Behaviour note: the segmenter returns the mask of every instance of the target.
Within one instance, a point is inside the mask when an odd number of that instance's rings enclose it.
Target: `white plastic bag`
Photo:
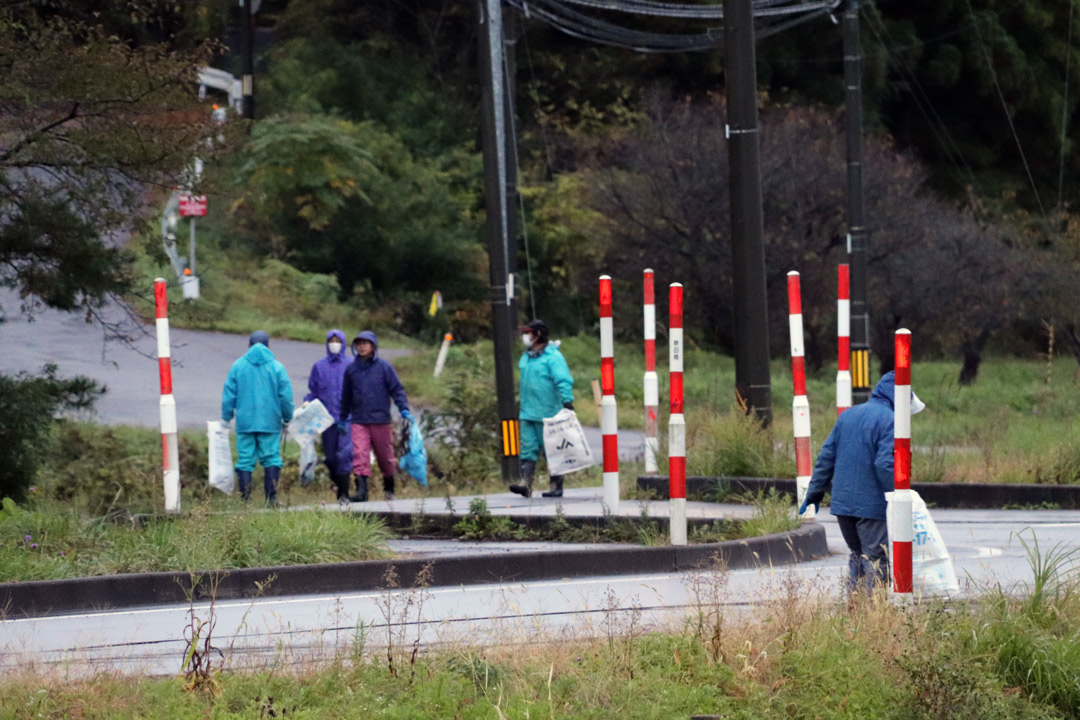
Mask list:
[[[231,447],[228,428],[220,421],[207,421],[209,469],[208,473],[210,486],[230,495],[234,492],[234,472]]]
[[[335,420],[326,409],[319,399],[315,399],[302,408],[295,410],[287,429],[289,437],[298,443],[303,447],[305,440],[314,443],[319,435],[334,424]]]
[[[544,447],[550,475],[566,475],[593,466],[597,462],[574,410],[564,409],[553,417],[544,419]]]
[[[957,594],[960,589],[950,555],[924,501],[916,491],[911,490],[912,506],[913,538],[912,546],[913,588],[915,595],[924,597]],[[893,493],[885,493],[889,503],[887,515],[889,537],[894,537],[894,524],[892,499]]]
[[[300,453],[299,460],[301,487],[307,487],[313,483],[315,479],[315,469],[318,461],[318,457],[314,442],[309,440],[300,443]]]

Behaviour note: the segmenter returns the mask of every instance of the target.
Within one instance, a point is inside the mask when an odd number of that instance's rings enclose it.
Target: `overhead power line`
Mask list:
[[[659,2],[655,0],[507,0],[510,5],[519,9],[528,17],[536,17],[568,35],[589,41],[641,52],[679,52],[712,50],[723,46],[723,26],[711,27],[703,32],[689,33],[665,33],[639,30],[606,20],[571,6],[604,12],[615,12],[642,17],[664,17],[676,20],[698,21],[723,20],[723,6]],[[760,39],[834,10],[840,6],[841,0],[756,0],[753,4],[754,16],[757,20],[755,34]]]

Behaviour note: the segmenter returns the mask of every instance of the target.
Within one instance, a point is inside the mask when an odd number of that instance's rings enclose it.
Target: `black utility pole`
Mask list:
[[[848,247],[850,270],[850,333],[851,351],[852,399],[855,404],[868,401],[871,392],[870,373],[870,330],[868,297],[867,240],[863,177],[863,119],[861,81],[861,52],[859,24],[860,0],[847,0],[843,14],[843,43],[846,116],[847,160]]]
[[[242,82],[242,103],[243,117],[250,120],[254,120],[253,78],[254,72],[254,14],[252,5],[255,0],[242,0],[243,12],[243,23],[242,32],[244,40],[244,58]]]
[[[732,241],[735,336],[736,390],[738,401],[765,425],[772,423],[766,285],[763,240],[763,230],[756,86],[756,61],[752,5],[751,0],[724,0],[726,66],[725,71],[728,123],[726,133],[729,142],[730,204]]]
[[[501,427],[502,448],[501,465],[503,481],[510,482],[519,477],[520,437],[516,408],[512,358],[512,339],[516,329],[513,317],[514,279],[510,263],[511,219],[507,201],[508,154],[507,135],[507,108],[501,9],[501,0],[482,0],[480,7],[479,54],[483,87],[482,112],[482,140],[484,163],[485,202],[489,251],[490,289],[497,403]]]

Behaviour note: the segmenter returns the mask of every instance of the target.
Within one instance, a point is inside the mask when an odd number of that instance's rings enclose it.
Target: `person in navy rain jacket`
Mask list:
[[[886,516],[887,504],[885,494],[894,490],[894,373],[890,371],[879,380],[868,402],[852,407],[841,414],[820,451],[806,496],[799,510],[801,515],[811,505],[819,506],[826,491],[831,490],[831,512],[835,517],[850,552],[848,590],[853,591],[863,583],[869,592],[878,584],[888,582],[888,538]],[[919,412],[926,406],[912,393],[912,414]]]
[[[326,334],[326,355],[314,364],[309,375],[308,386],[309,391],[304,399],[305,405],[317,398],[336,421],[339,416],[344,376],[349,364],[345,357],[346,336],[342,330],[332,329]],[[350,478],[352,466],[351,440],[340,435],[336,427],[331,427],[322,433],[322,442],[324,454],[324,463],[337,490],[337,500],[342,503],[348,503]]]
[[[251,333],[248,351],[234,362],[228,374],[223,391],[221,418],[227,425],[236,417],[237,449],[236,473],[242,498],[246,501],[250,499],[253,472],[256,461],[264,467],[264,491],[268,505],[276,504],[277,487],[282,463],[280,449],[282,429],[291,420],[294,411],[292,386],[285,368],[268,348],[269,337],[263,330]]]
[[[378,342],[374,331],[362,331],[353,338],[352,349],[355,359],[348,367],[344,375],[339,413],[339,433],[344,436],[349,430],[347,423],[351,422],[352,464],[358,492],[349,498],[355,502],[365,502],[369,498],[367,481],[370,474],[370,453],[374,451],[383,479],[384,493],[387,500],[394,500],[396,464],[393,445],[390,406],[391,398],[405,419],[413,421],[405,391],[392,364],[378,356]]]

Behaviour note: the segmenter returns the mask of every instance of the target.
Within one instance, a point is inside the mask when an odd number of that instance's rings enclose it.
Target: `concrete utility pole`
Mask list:
[[[243,117],[250,120],[254,120],[253,76],[254,72],[254,10],[252,6],[255,0],[241,0],[243,11],[244,62],[242,84]]]
[[[724,0],[726,64],[725,73],[728,121],[726,135],[729,141],[730,203],[732,241],[735,336],[736,391],[739,402],[756,415],[765,426],[771,423],[771,392],[765,269],[756,88],[756,60],[752,4],[751,0]]]
[[[843,41],[847,150],[848,247],[850,270],[850,323],[852,399],[855,404],[868,401],[871,392],[870,371],[870,328],[867,289],[867,240],[862,166],[863,160],[863,122],[861,80],[861,52],[859,24],[860,0],[847,0],[843,13]]]
[[[480,6],[479,58],[483,86],[482,115],[482,143],[483,147],[491,303],[497,400],[501,428],[502,448],[501,466],[503,480],[509,483],[519,477],[520,451],[520,436],[516,408],[512,358],[512,338],[516,330],[514,318],[514,276],[511,266],[511,220],[508,199],[507,179],[508,175],[507,112],[504,48],[502,29],[501,0],[484,0]]]

